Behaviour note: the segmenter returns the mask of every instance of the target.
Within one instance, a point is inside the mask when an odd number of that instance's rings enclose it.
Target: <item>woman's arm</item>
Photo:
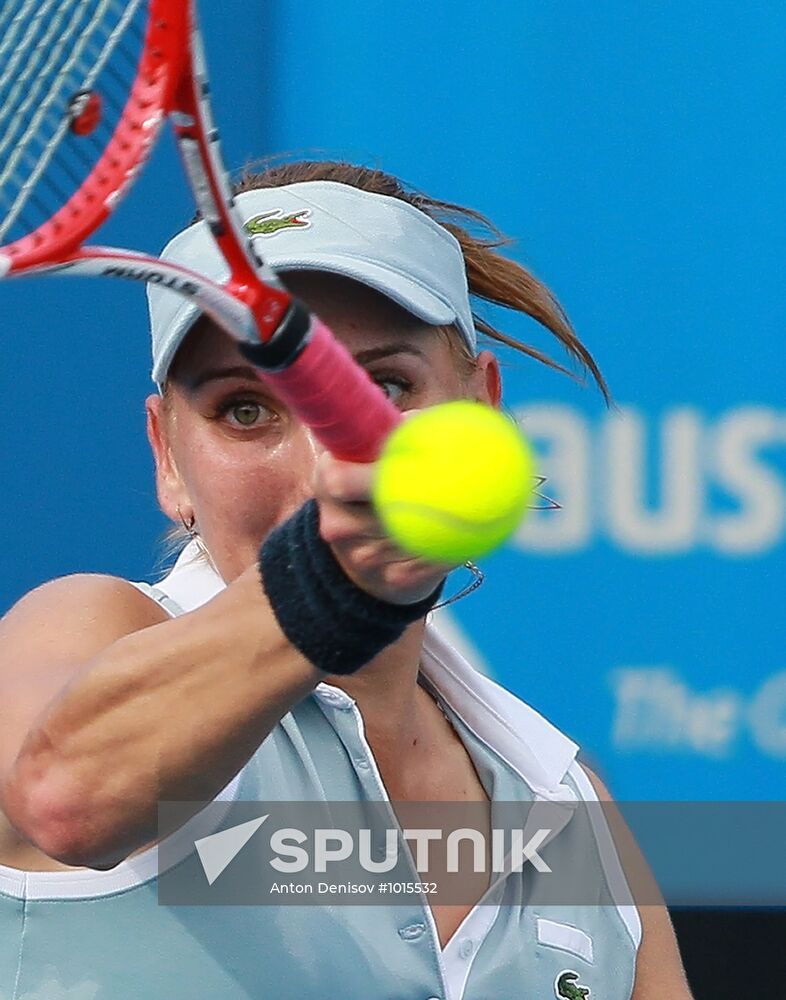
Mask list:
[[[166,832],[157,830],[158,801],[209,802],[237,774],[281,718],[325,677],[286,639],[262,587],[256,562],[205,605],[173,620],[128,582],[105,576],[76,576],[54,581],[25,597],[0,623],[0,808],[20,834],[44,853],[67,864],[108,868]],[[323,455],[314,484],[320,503],[320,529],[347,577],[367,594],[389,603],[411,604],[432,593],[449,568],[412,558],[390,544],[368,500],[374,465],[359,465]]]
[[[631,1000],[662,1000],[667,997],[671,1000],[693,1000],[684,970],[676,938],[667,908],[662,904],[637,906],[642,925],[642,937],[637,956],[635,981]],[[633,870],[638,874],[631,881],[642,885],[642,873],[647,873],[647,881],[654,885],[649,869],[630,831],[616,810],[612,824],[614,837],[624,869]],[[601,802],[614,802],[609,791],[595,773],[581,764]]]
[[[324,677],[296,651],[281,632],[260,585],[258,568],[255,564],[206,605],[171,621],[155,603],[127,582],[104,576],[73,576],[52,582],[26,596],[0,621],[0,806],[19,833],[46,854],[67,864],[107,868],[158,837],[157,804],[160,800],[210,801],[239,771],[282,716]]]

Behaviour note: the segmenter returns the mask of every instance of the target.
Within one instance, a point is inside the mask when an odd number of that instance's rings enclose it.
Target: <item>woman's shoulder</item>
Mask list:
[[[50,634],[64,628],[75,635],[87,631],[91,634],[93,642],[103,634],[109,643],[124,634],[165,620],[168,616],[158,603],[136,585],[122,578],[107,574],[79,573],[56,578],[42,584],[25,594],[6,614],[0,622],[3,633],[44,630]]]
[[[0,702],[3,706],[3,725],[0,731],[0,787],[9,773],[30,728],[48,705],[89,661],[115,642],[147,627],[161,623],[167,618],[166,611],[124,579],[100,574],[76,574],[49,580],[22,597],[0,621]]]

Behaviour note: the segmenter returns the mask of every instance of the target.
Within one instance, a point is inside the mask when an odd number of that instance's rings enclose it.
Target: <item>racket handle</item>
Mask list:
[[[376,459],[387,436],[402,419],[400,412],[325,325],[316,317],[308,313],[300,303],[294,303],[292,316],[285,323],[286,332],[279,342],[278,334],[269,342],[257,345],[239,344],[240,349],[249,360],[257,366],[276,393],[313,431],[318,440],[337,458],[358,462],[370,462]]]

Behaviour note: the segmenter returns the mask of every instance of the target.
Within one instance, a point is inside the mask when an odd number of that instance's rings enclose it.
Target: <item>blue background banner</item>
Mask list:
[[[564,508],[533,515],[505,548],[484,563],[488,583],[441,620],[482,666],[573,737],[619,798],[782,798],[786,757],[786,657],[784,536],[786,520],[786,400],[783,167],[786,150],[786,10],[774,4],[724,5],[661,3],[576,5],[500,2],[482,12],[466,0],[429,4],[350,0],[303,7],[291,0],[262,5],[226,1],[202,10],[217,115],[231,167],[270,152],[345,158],[380,166],[431,194],[481,210],[516,240],[510,252],[552,286],[609,381],[619,409],[608,412],[599,394],[512,352],[503,355],[506,402],[536,443],[550,493]],[[139,287],[49,279],[0,287],[4,478],[0,578],[2,608],[48,578],[86,570],[152,580],[164,518],[157,509],[142,403],[151,388],[144,300]],[[192,213],[169,137],[100,240],[156,252]],[[502,329],[562,358],[536,324],[498,312],[488,314]]]

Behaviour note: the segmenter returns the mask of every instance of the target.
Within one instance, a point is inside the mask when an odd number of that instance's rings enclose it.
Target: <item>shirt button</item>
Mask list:
[[[467,959],[473,954],[474,945],[472,941],[468,939],[466,939],[461,942],[459,950],[459,954],[462,959]]]
[[[365,758],[360,758],[355,761],[356,767],[360,769],[367,770],[371,767],[369,763]]]
[[[416,923],[400,928],[398,931],[399,936],[404,940],[409,941],[416,940],[422,936],[425,930],[425,925],[421,923]]]

